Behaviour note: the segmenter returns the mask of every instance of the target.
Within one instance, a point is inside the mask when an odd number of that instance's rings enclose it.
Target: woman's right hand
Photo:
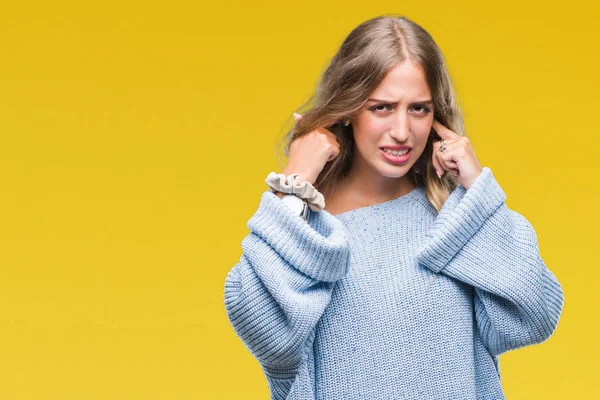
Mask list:
[[[340,153],[340,146],[335,135],[324,127],[320,127],[294,140],[290,145],[288,163],[282,173],[287,176],[293,173],[298,173],[301,181],[305,181],[314,184],[318,176],[323,169],[326,163],[335,158]],[[299,114],[293,113],[296,121],[303,117]]]

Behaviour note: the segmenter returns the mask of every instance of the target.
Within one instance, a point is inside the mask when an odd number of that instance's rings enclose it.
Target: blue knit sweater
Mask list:
[[[229,320],[238,336],[261,365],[273,399],[315,400],[387,399],[504,399],[497,356],[510,350],[543,342],[555,331],[563,308],[564,294],[560,283],[541,258],[535,229],[522,215],[507,208],[505,194],[488,167],[481,174],[468,190],[459,185],[450,195],[439,214],[428,201],[424,188],[419,187],[396,199],[334,215],[326,211],[313,212],[307,223],[269,190],[263,193],[257,210],[248,222],[249,233],[240,244],[244,253],[225,278],[224,303]]]

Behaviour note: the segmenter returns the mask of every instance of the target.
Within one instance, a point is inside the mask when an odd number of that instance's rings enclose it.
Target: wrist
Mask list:
[[[288,176],[296,172],[299,176],[299,180],[298,178],[297,182],[307,182],[313,185],[316,179],[312,177],[312,175],[306,172],[304,172],[300,170],[294,170],[285,168],[282,172],[285,176]]]
[[[293,210],[295,214],[301,216],[304,220],[308,221],[311,211],[306,199],[303,199],[295,195],[287,194],[281,198],[281,201],[286,204],[289,208]]]

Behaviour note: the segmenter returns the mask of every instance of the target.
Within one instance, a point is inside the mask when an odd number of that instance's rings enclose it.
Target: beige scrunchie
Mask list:
[[[314,211],[323,210],[325,205],[324,197],[313,185],[308,182],[299,180],[299,173],[290,174],[287,178],[283,173],[277,174],[274,172],[270,172],[265,181],[272,190],[288,194],[292,194],[306,200],[311,210]]]

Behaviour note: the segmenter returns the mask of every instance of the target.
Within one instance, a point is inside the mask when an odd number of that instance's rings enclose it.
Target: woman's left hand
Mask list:
[[[437,172],[441,175],[446,170],[456,177],[458,183],[467,190],[477,178],[483,170],[475,155],[472,147],[468,138],[459,135],[441,124],[441,123],[434,119],[432,127],[439,136],[444,140],[445,150],[440,153],[441,141],[435,141],[433,144],[433,153],[432,162]]]

